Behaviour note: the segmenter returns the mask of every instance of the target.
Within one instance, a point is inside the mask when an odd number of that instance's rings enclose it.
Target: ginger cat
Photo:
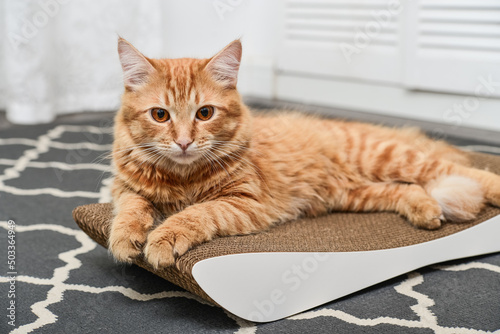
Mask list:
[[[467,167],[466,155],[443,142],[430,140],[414,128],[400,130],[359,123],[323,119],[295,114],[283,114],[271,116],[253,116],[243,103],[236,87],[242,49],[240,40],[233,41],[211,59],[148,59],[125,40],[119,38],[118,49],[124,76],[125,89],[121,108],[116,116],[113,152],[114,181],[112,190],[115,212],[110,232],[109,249],[117,260],[127,262],[142,254],[149,263],[156,268],[173,264],[176,258],[194,246],[220,236],[246,234],[264,230],[277,223],[292,220],[302,215],[315,216],[335,210],[350,211],[396,211],[418,228],[436,229],[446,220],[458,221],[473,219],[486,203],[500,206],[500,175]]]

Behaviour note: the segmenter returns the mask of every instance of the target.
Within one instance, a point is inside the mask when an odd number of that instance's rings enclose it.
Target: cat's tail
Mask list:
[[[483,190],[480,184],[471,178],[455,175],[444,175],[429,183],[425,188],[428,194],[432,197],[437,200],[443,212],[444,217],[448,220],[453,221],[466,221],[474,219],[485,205],[485,199]]]

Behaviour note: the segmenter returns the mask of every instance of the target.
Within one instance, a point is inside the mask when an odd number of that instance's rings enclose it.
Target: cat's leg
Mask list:
[[[415,184],[395,183],[384,183],[374,183],[363,185],[351,190],[346,191],[339,201],[335,208],[341,210],[362,212],[385,211],[394,211],[405,217],[414,225],[420,228],[431,229],[435,229],[441,227],[441,220],[444,219],[441,208],[436,200],[427,194],[425,190],[420,186]]]
[[[438,171],[433,173],[429,171],[426,181],[438,175],[459,175],[474,180],[480,184],[484,193],[484,199],[490,204],[500,207],[500,175],[484,170],[477,169],[464,166],[450,162],[446,161],[440,163],[441,169],[445,173]]]
[[[116,214],[112,221],[110,228],[110,234],[108,242],[108,248],[115,258],[119,261],[130,263],[135,258],[142,252],[142,248],[146,241],[147,235],[154,223],[154,219],[155,209],[151,202],[139,195],[131,192],[125,192],[118,197],[114,202]]]
[[[399,147],[395,145],[390,145],[377,156],[374,158],[375,162],[367,168],[367,172],[372,179],[383,181],[396,181],[412,183],[416,183],[426,188],[431,184],[437,180],[441,179],[445,176],[461,176],[475,181],[481,186],[486,202],[496,206],[500,206],[500,175],[495,174],[490,172],[469,167],[450,161],[443,159],[432,158],[422,152],[417,150]],[[465,192],[466,188],[455,190]],[[460,187],[464,184],[458,184],[456,188]]]
[[[434,183],[439,182],[448,184],[449,196],[456,202],[471,203],[470,208],[482,207],[483,201],[496,206],[500,206],[500,175],[495,174],[488,171],[473,168],[465,166],[445,160],[437,160],[431,160],[423,162],[418,166],[419,172],[415,177],[415,181],[427,189],[432,188]],[[473,185],[467,185],[467,179],[472,181],[479,185],[481,189],[483,199],[478,199]],[[453,178],[456,182],[453,186]],[[467,195],[470,197],[464,199]]]
[[[273,222],[272,218],[266,214],[263,205],[254,200],[244,197],[237,197],[233,196],[229,198],[222,198],[202,203],[195,204],[168,218],[148,235],[146,246],[144,250],[145,259],[155,268],[163,267],[173,264],[176,258],[184,253],[194,246],[212,239],[216,236],[246,234],[267,229]]]

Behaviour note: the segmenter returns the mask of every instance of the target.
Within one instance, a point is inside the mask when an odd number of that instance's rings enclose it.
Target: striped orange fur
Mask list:
[[[316,216],[333,210],[356,211],[395,211],[402,215],[418,228],[437,229],[444,219],[463,220],[473,218],[487,203],[500,206],[500,177],[488,172],[467,167],[467,159],[460,151],[441,141],[430,140],[415,129],[394,129],[366,124],[322,119],[293,113],[253,116],[243,103],[236,89],[237,76],[241,53],[241,42],[234,41],[211,59],[148,59],[125,40],[119,39],[119,53],[124,72],[125,90],[121,107],[115,118],[115,137],[113,151],[114,182],[112,190],[115,212],[110,232],[109,249],[117,260],[128,262],[142,253],[147,261],[155,267],[167,266],[193,246],[221,236],[251,233],[264,230],[277,223],[291,220],[303,215]]]

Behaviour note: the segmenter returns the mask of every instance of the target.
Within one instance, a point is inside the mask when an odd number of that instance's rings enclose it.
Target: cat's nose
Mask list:
[[[190,145],[193,143],[193,140],[189,138],[181,138],[175,141],[175,143],[185,152],[189,146]]]

